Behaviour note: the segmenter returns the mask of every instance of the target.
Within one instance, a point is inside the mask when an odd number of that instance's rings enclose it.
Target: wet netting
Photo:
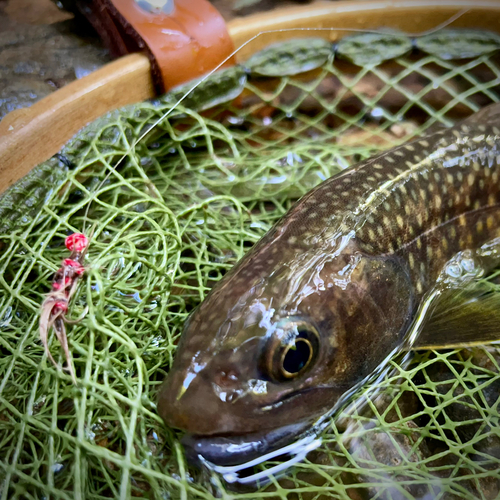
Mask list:
[[[164,426],[156,412],[156,393],[172,362],[185,319],[212,287],[298,198],[327,177],[376,152],[461,119],[500,98],[500,39],[491,33],[443,31],[421,38],[368,34],[350,36],[333,45],[323,38],[298,39],[265,49],[242,65],[212,74],[114,168],[135,140],[163,115],[191,85],[154,100],[114,111],[80,132],[58,155],[41,165],[0,198],[0,499],[95,499],[140,497],[160,500],[230,498],[252,499],[497,498],[500,493],[500,349],[494,346],[415,353],[408,364],[395,359],[379,381],[360,390],[357,403],[330,422],[320,447],[281,477],[255,491],[232,491],[218,476],[193,470],[185,461],[178,434]],[[84,272],[67,316],[80,320],[66,328],[78,383],[75,387],[69,374],[50,364],[39,339],[40,305],[62,260],[69,255],[63,243],[66,236],[85,227],[87,234],[94,229]],[[58,363],[64,364],[64,353],[52,333],[48,344]]]

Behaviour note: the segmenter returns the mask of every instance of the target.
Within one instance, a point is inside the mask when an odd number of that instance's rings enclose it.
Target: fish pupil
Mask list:
[[[295,374],[299,372],[308,365],[312,355],[312,351],[311,344],[305,339],[297,337],[294,344],[288,348],[283,360],[283,369],[290,374]]]

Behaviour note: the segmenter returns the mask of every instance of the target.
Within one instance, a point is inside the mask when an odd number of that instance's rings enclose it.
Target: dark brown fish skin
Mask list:
[[[316,417],[333,406],[343,394],[368,375],[401,343],[425,293],[432,289],[444,265],[459,251],[476,248],[500,235],[500,104],[486,108],[461,124],[398,147],[359,164],[324,182],[301,199],[283,218],[235,267],[214,289],[190,319],[182,336],[173,367],[159,394],[159,413],[167,424],[200,436],[241,435],[259,433]],[[317,357],[308,369],[294,379],[282,381],[273,377],[264,361],[272,339],[296,318],[316,328],[320,338]]]

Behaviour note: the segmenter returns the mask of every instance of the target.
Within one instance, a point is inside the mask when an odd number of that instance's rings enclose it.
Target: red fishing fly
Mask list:
[[[64,259],[61,266],[55,275],[52,284],[52,289],[47,295],[42,305],[39,327],[41,340],[47,355],[54,365],[58,366],[48,347],[48,333],[52,327],[63,348],[67,363],[67,368],[75,384],[76,378],[69,351],[65,323],[75,323],[66,317],[70,300],[76,291],[78,279],[85,273],[83,262],[90,241],[83,233],[73,233],[65,239],[66,248],[71,252],[69,258]]]

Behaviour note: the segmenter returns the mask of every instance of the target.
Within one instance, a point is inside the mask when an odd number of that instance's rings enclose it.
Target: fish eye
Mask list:
[[[284,381],[293,379],[301,375],[310,367],[317,356],[319,349],[319,335],[316,329],[311,325],[304,321],[285,318],[278,325],[276,331],[267,343],[265,351],[265,370],[272,379],[279,381]]]

